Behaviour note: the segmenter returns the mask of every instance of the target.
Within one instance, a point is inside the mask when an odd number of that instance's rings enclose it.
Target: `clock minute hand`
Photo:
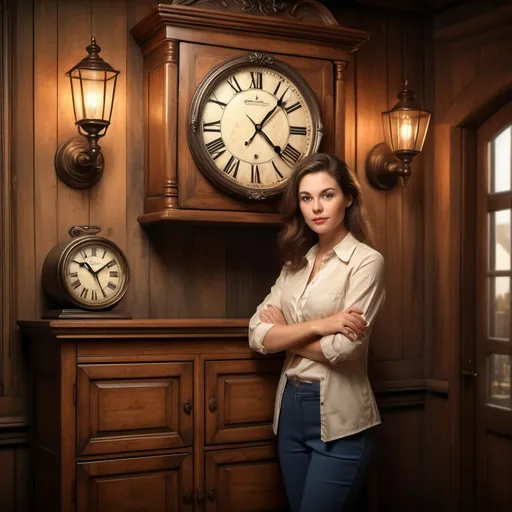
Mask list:
[[[265,123],[272,115],[275,112],[279,105],[280,100],[278,100],[278,101],[274,107],[268,112],[259,124],[261,130],[261,128]]]

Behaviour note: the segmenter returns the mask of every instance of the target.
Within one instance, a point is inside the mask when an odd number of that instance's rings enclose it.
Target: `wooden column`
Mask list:
[[[348,63],[345,61],[334,61],[335,71],[335,151],[336,155],[345,160],[345,73]]]

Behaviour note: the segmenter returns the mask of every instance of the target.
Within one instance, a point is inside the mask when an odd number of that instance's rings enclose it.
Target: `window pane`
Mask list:
[[[489,305],[489,337],[495,338],[508,339],[510,334],[510,323],[509,319],[510,307],[510,277],[498,277],[494,278],[489,278],[489,293],[488,297],[490,298]]]
[[[511,214],[511,210],[501,210],[489,214],[489,261],[491,265],[491,270],[510,270],[511,266],[510,252]]]
[[[488,403],[494,405],[510,409],[512,409],[511,386],[511,356],[500,354],[493,354],[489,357],[488,364],[488,394],[487,399]]]
[[[511,144],[512,128],[510,125],[498,135],[490,141],[489,147],[491,156],[489,164],[489,171],[492,175],[491,182],[493,185],[491,192],[498,192],[509,191],[511,188]]]

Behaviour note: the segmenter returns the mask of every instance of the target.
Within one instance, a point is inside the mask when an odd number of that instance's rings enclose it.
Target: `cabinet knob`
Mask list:
[[[210,398],[208,403],[208,407],[211,412],[215,412],[217,409],[217,404],[215,396],[214,396]]]
[[[187,400],[184,402],[183,409],[186,414],[190,414],[192,410],[192,405],[190,401]]]
[[[202,488],[199,488],[197,491],[196,498],[198,503],[202,503],[204,499],[204,493]]]
[[[208,494],[207,496],[209,500],[214,500],[215,498],[215,490],[216,489],[212,488],[210,490],[209,488]]]
[[[191,489],[187,489],[185,492],[183,497],[184,501],[189,502],[192,500],[193,496],[193,492]]]

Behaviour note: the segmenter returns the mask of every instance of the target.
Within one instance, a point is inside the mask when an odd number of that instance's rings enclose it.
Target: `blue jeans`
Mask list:
[[[373,450],[374,438],[373,429],[368,429],[359,433],[328,442],[322,442],[320,434],[320,383],[306,384],[288,380],[281,405],[278,433],[278,447],[281,469],[291,512],[337,512],[353,510],[357,497],[367,475]]]

